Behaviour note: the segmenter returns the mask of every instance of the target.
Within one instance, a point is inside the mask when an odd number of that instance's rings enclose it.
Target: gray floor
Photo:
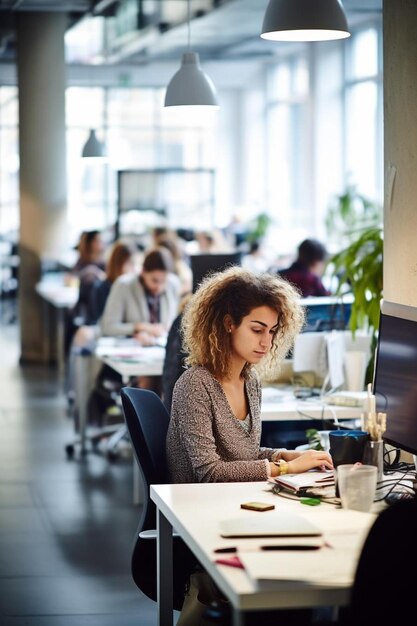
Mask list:
[[[66,413],[66,402],[62,384],[53,369],[42,367],[19,367],[18,329],[16,325],[0,325],[0,626],[154,626],[156,622],[156,604],[140,593],[130,577],[130,554],[140,510],[132,504],[132,462],[126,458],[110,463],[101,455],[91,454],[85,460],[67,460],[63,447],[73,437],[73,425]]]

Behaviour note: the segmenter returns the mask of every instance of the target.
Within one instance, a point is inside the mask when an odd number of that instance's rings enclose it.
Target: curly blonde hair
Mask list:
[[[244,318],[256,307],[267,306],[276,311],[278,315],[278,327],[274,335],[271,349],[263,361],[261,369],[266,371],[284,359],[304,323],[304,312],[300,302],[300,295],[296,289],[285,280],[276,275],[266,274],[255,274],[240,267],[232,267],[224,271],[212,274],[201,283],[184,310],[182,320],[182,331],[185,350],[189,353],[185,363],[189,365],[202,365],[218,378],[228,377],[231,352],[230,336],[225,328],[225,319],[228,315],[234,325],[239,326]],[[242,374],[247,375],[250,365],[246,364]]]

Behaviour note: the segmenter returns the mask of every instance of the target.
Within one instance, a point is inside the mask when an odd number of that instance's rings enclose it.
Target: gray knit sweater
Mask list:
[[[206,368],[198,366],[190,368],[181,375],[174,388],[170,423],[167,438],[167,455],[170,477],[173,483],[201,482],[260,481],[268,478],[268,461],[276,451],[269,448],[260,448],[261,426],[260,414],[261,398],[261,388],[259,380],[255,372],[251,372],[245,384],[251,418],[251,428],[247,433],[233,414],[223,389],[220,384]]]

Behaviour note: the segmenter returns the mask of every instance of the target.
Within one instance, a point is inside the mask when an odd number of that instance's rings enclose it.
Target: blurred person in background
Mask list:
[[[305,239],[298,247],[297,259],[292,264],[289,268],[278,271],[279,275],[296,287],[299,291],[302,297],[317,297],[331,295],[324,285],[321,278],[324,272],[327,253],[325,246],[317,240],[313,239]]]
[[[181,285],[181,291],[180,295],[184,296],[192,291],[192,271],[190,266],[186,260],[186,256],[183,251],[179,238],[174,234],[171,236],[167,236],[159,238],[159,246],[167,248],[170,252],[173,258],[174,266],[174,272],[179,278]]]
[[[68,402],[76,401],[75,386],[75,360],[81,349],[86,349],[92,353],[100,333],[98,322],[103,312],[107,298],[113,283],[121,275],[134,272],[135,249],[117,240],[113,245],[106,266],[105,279],[98,279],[92,284],[86,310],[85,323],[77,328],[74,334],[69,355],[67,386]],[[93,386],[93,381],[101,367],[101,378],[117,378],[107,365],[103,369],[98,362],[93,361],[90,376],[89,387]],[[74,416],[78,409],[76,405]]]
[[[181,286],[178,277],[173,273],[174,265],[172,256],[167,248],[160,247],[149,250],[145,255],[141,271],[139,275],[122,276],[115,281],[111,288],[100,324],[102,334],[109,336],[132,336],[141,344],[147,346],[155,345],[164,338],[178,313]],[[132,383],[142,388],[151,389],[157,393],[161,392],[161,376],[140,376]]]
[[[261,243],[258,241],[252,241],[249,245],[249,251],[243,255],[241,264],[243,268],[256,273],[261,273],[267,271],[268,265],[267,261],[263,253]]]
[[[221,232],[217,229],[210,231],[198,231],[196,234],[196,238],[198,245],[198,253],[218,253],[231,251],[232,247],[225,238]]]
[[[78,346],[84,345],[89,341],[98,337],[99,331],[98,323],[103,313],[107,299],[112,285],[120,276],[134,272],[135,266],[135,250],[130,246],[120,241],[116,241],[112,246],[106,266],[105,275],[104,279],[98,279],[92,283],[86,307],[85,324],[79,328],[74,337],[74,344]]]
[[[79,255],[78,259],[71,270],[71,275],[77,277],[78,287],[78,299],[72,310],[68,312],[65,328],[65,353],[68,354],[74,335],[79,327],[86,323],[87,308],[90,295],[91,287],[95,281],[106,279],[104,259],[105,247],[100,231],[96,230],[82,232],[77,248]]]
[[[145,255],[139,275],[122,276],[115,281],[111,288],[100,323],[102,334],[108,336],[135,336],[143,345],[153,345],[160,336],[165,335],[177,314],[180,295],[180,282],[177,276],[173,273],[174,263],[171,253],[165,248],[160,247],[149,250]]]
[[[100,231],[96,230],[82,232],[79,241],[77,248],[79,256],[71,271],[78,274],[88,266],[91,265],[95,265],[104,271],[104,259],[105,245]]]

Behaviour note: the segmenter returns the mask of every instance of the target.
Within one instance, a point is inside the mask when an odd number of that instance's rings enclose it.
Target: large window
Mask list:
[[[305,220],[305,209],[308,204],[308,189],[305,183],[308,176],[309,144],[309,120],[308,115],[309,75],[307,61],[304,56],[283,61],[270,69],[267,76],[267,127],[268,147],[267,151],[268,185],[268,196],[267,200],[270,212],[279,225],[296,226]]]
[[[19,205],[18,201],[19,185],[19,180],[18,176],[19,170],[18,125],[18,110],[17,87],[0,87],[0,234],[14,233],[19,228]]]
[[[267,185],[266,202],[267,209],[274,221],[275,228],[273,235],[275,245],[284,253],[291,251],[302,238],[313,235],[323,239],[326,235],[324,222],[327,211],[337,195],[342,194],[349,184],[355,186],[358,192],[375,201],[381,201],[383,184],[382,75],[381,34],[382,30],[379,21],[356,26],[349,40],[309,45],[267,67],[266,110],[265,120]]]
[[[383,168],[382,149],[382,79],[380,47],[378,32],[375,26],[370,26],[362,29],[353,34],[351,39],[348,43],[346,53],[345,112],[345,173],[346,179],[356,186],[359,192],[374,200],[382,200],[382,172]]]
[[[67,153],[68,183],[68,211],[71,224],[76,224],[77,232],[70,234],[75,238],[81,229],[107,227],[115,222],[117,202],[116,173],[118,169],[151,169],[165,167],[183,167],[187,168],[212,167],[214,160],[213,135],[210,120],[205,124],[196,124],[194,120],[166,117],[162,104],[165,90],[157,89],[121,88],[90,88],[72,87],[67,89]],[[91,128],[96,129],[97,137],[106,143],[107,161],[98,161],[81,158],[82,149]]]

